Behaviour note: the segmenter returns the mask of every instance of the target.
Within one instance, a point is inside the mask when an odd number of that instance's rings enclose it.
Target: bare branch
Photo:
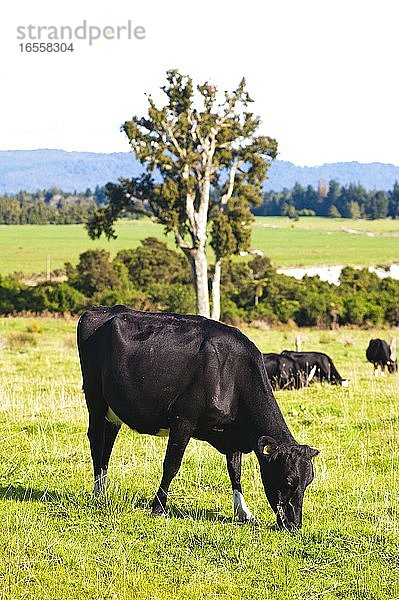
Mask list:
[[[164,121],[163,124],[168,135],[178,154],[181,159],[184,159],[186,156],[186,150],[180,147],[173,132],[172,128],[168,122]]]
[[[172,229],[174,230],[173,231],[177,245],[184,251],[185,250],[191,250],[192,248],[184,239],[180,233],[177,227],[176,227]]]
[[[235,178],[237,171],[245,162],[241,160],[237,160],[239,161],[234,162],[230,169],[229,178],[229,182],[227,190],[225,194],[223,194],[220,200],[220,204],[222,208],[226,205],[228,201],[231,197],[234,189]]]

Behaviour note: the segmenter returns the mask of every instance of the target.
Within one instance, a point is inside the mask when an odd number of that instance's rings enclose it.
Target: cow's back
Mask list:
[[[387,360],[389,358],[390,352],[389,346],[386,341],[381,339],[377,338],[375,339],[371,339],[367,348],[366,353],[367,360],[370,362],[375,362],[383,360]]]
[[[240,388],[251,379],[251,375],[262,356],[249,339],[236,329],[200,316],[180,315],[135,311],[122,306],[112,308],[96,307],[87,311],[81,318],[78,325],[78,342],[85,392],[92,390],[125,423],[139,431],[148,433],[167,426],[166,415],[176,403],[193,402],[196,407],[200,406],[206,423],[226,424],[236,417]]]

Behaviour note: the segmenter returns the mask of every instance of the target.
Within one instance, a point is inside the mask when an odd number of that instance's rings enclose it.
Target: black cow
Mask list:
[[[273,395],[260,352],[250,340],[237,329],[199,316],[149,313],[132,310],[124,306],[94,307],[85,312],[79,320],[77,334],[84,389],[89,415],[88,433],[94,470],[95,494],[101,493],[106,485],[108,464],[112,448],[122,422],[140,433],[158,435],[167,430],[169,435],[161,482],[152,504],[152,514],[164,515],[169,485],[179,469],[185,449],[191,437],[206,441],[226,456],[228,472],[232,483],[235,515],[242,521],[255,520],[244,501],[240,482],[242,453],[254,451],[258,459],[266,496],[277,517],[277,526],[287,529],[301,526],[303,497],[306,489],[313,479],[312,459],[319,452],[306,445],[299,445],[289,430]]]
[[[374,364],[375,374],[378,377],[378,367],[381,368],[383,374],[386,366],[390,374],[398,371],[398,365],[395,356],[395,341],[393,337],[390,347],[385,340],[377,338],[370,340],[366,353],[367,360]]]
[[[315,366],[314,376],[321,382],[327,381],[329,383],[348,387],[348,380],[341,377],[331,359],[327,354],[319,352],[303,352],[287,351],[285,350],[280,354],[295,360],[300,370],[308,377]]]
[[[296,360],[286,355],[282,355],[275,353],[263,353],[263,359],[267,374],[273,389],[277,390],[282,389],[299,389],[308,385],[314,375],[315,369],[307,375],[301,370]]]

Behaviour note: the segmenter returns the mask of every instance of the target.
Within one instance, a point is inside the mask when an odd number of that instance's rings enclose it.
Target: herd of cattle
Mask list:
[[[152,504],[152,515],[164,515],[170,484],[177,473],[190,437],[206,441],[225,456],[233,493],[234,514],[241,523],[256,521],[244,501],[241,485],[241,461],[243,453],[254,452],[258,460],[265,494],[276,516],[278,527],[288,530],[301,527],[304,492],[314,477],[312,461],[319,451],[306,444],[299,444],[289,429],[273,394],[270,382],[276,387],[299,387],[308,384],[313,378],[341,385],[348,381],[341,377],[328,356],[321,353],[300,353],[284,351],[280,354],[262,355],[253,343],[239,330],[200,316],[178,315],[135,311],[124,306],[94,307],[84,313],[78,322],[77,337],[85,397],[89,415],[88,433],[94,472],[94,494],[99,495],[106,489],[108,464],[114,443],[122,422],[138,433],[169,436],[160,485]],[[392,371],[397,370],[397,363],[387,344],[380,340],[371,340],[366,356],[375,366]]]
[[[263,359],[268,376],[273,389],[297,389],[308,386],[312,381],[316,380],[344,386],[348,387],[348,380],[341,377],[332,360],[328,355],[320,352],[297,352],[284,350],[281,354],[271,353],[263,354]]]
[[[319,352],[297,352],[284,350],[281,354],[273,353],[263,353],[263,359],[268,376],[273,389],[299,389],[307,386],[313,381],[325,382],[336,385],[348,387],[349,381],[340,375],[332,360],[327,354]],[[386,367],[390,374],[398,370],[395,348],[395,340],[393,339],[390,346],[385,340],[377,339],[371,339],[366,352],[367,360],[373,364],[377,376],[379,366],[382,374]]]

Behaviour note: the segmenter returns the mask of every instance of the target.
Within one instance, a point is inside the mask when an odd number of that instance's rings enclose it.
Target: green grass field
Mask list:
[[[253,228],[253,247],[261,250],[270,257],[276,267],[285,267],[346,264],[357,266],[379,265],[399,262],[399,220],[355,221],[344,219],[302,218],[296,223],[282,217],[258,217]],[[76,264],[80,253],[90,248],[106,248],[114,255],[119,249],[136,246],[142,238],[149,236],[163,237],[163,228],[147,219],[137,221],[119,222],[116,229],[119,238],[108,242],[105,238],[95,241],[89,239],[83,225],[28,225],[24,226],[0,225],[0,274],[4,275],[17,271],[27,274],[45,272],[49,255],[52,269],[62,268],[66,261]],[[167,236],[168,243],[174,248],[173,236]],[[350,233],[351,229],[360,233]]]
[[[363,353],[370,337],[381,334],[387,339],[391,332],[363,331],[301,331],[305,349],[323,350],[332,356],[341,374],[352,379],[349,389],[318,385],[296,392],[280,392],[276,395],[291,429],[299,442],[312,444],[322,452],[316,459],[316,477],[305,498],[303,530],[293,535],[273,529],[274,517],[264,496],[254,456],[244,457],[243,486],[247,503],[260,522],[260,528],[233,523],[230,486],[223,458],[207,444],[191,440],[178,476],[172,484],[168,519],[155,519],[150,516],[150,503],[158,486],[166,440],[136,434],[123,428],[117,441],[110,467],[111,484],[107,497],[97,501],[91,497],[92,478],[86,430],[86,415],[74,339],[75,324],[73,320],[6,318],[0,319],[0,524],[0,599],[70,600],[232,599],[287,600],[345,599],[390,600],[399,599],[398,425],[399,421],[398,375],[375,379]],[[262,350],[270,351],[293,347],[295,331],[285,330],[260,331],[246,330]]]

